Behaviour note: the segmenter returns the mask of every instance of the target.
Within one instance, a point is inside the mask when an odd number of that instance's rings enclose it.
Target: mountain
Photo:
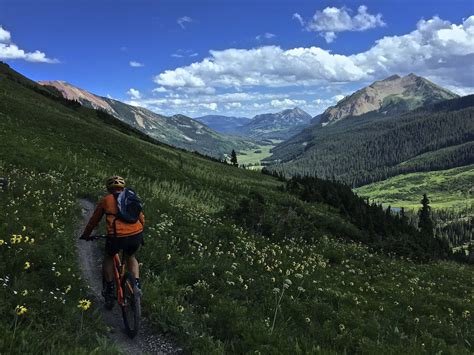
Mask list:
[[[206,125],[217,132],[230,134],[235,133],[238,129],[246,124],[250,121],[250,118],[244,117],[237,117],[217,115],[207,115],[200,117],[194,118],[195,120],[200,122]]]
[[[112,115],[149,135],[154,138],[164,143],[192,151],[197,151],[202,154],[218,158],[230,153],[234,148],[236,151],[257,147],[253,142],[238,137],[221,134],[206,126],[206,125],[184,115],[164,116],[141,107],[132,106],[111,98],[101,97],[62,81],[41,81],[39,84],[57,91],[63,97],[69,100],[74,100],[86,107],[102,110]]]
[[[250,137],[256,139],[271,139],[282,140],[287,139],[298,133],[310,124],[312,117],[307,113],[299,108],[295,108],[293,109],[289,109],[276,113],[270,113],[258,115],[251,119],[251,121],[239,128],[238,127],[237,133],[242,136]]]
[[[324,125],[336,122],[349,117],[356,117],[369,113],[373,113],[387,115],[396,114],[410,111],[419,107],[458,97],[459,96],[448,90],[441,87],[422,77],[417,76],[413,73],[403,77],[396,75],[391,76],[383,80],[375,82],[368,86],[357,91],[353,94],[342,99],[334,106],[328,108],[319,118],[319,122]]]
[[[401,174],[439,170],[474,164],[474,94],[425,106],[409,112],[389,116],[381,115],[363,115],[340,120],[325,126],[313,125],[302,132],[272,149],[272,156],[263,160],[269,165],[267,169],[286,175],[309,175],[340,180],[352,186],[360,186]]]
[[[268,354],[317,353],[405,353],[442,352],[448,354],[470,354],[474,343],[472,315],[472,266],[434,260],[426,264],[423,258],[434,258],[445,249],[441,240],[426,238],[404,220],[355,196],[347,186],[317,179],[296,180],[286,183],[267,175],[233,167],[160,143],[114,117],[67,100],[28,80],[0,63],[0,176],[9,178],[9,188],[0,192],[0,273],[4,286],[0,287],[0,353],[39,353],[114,354],[124,350],[115,339],[100,312],[101,300],[93,298],[89,310],[77,308],[82,300],[90,300],[93,294],[77,263],[78,247],[85,245],[86,241],[76,241],[81,213],[78,196],[96,201],[104,192],[103,179],[114,174],[122,175],[143,199],[146,218],[144,245],[139,251],[142,282],[146,287],[142,305],[144,322],[154,335],[164,331],[172,335],[183,353],[209,354],[214,353],[245,354],[259,349]],[[167,345],[157,348],[170,353]]]

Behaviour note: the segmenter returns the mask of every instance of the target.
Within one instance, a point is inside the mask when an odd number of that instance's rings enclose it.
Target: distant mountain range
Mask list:
[[[441,87],[422,77],[412,74],[402,77],[395,75],[391,76],[381,81],[377,81],[366,87],[361,89],[339,101],[335,106],[330,107],[322,114],[316,117],[315,120],[324,125],[336,122],[349,117],[355,117],[370,113],[388,115],[407,112],[419,107],[458,97],[459,96],[448,90]]]
[[[116,100],[96,95],[67,83],[63,81],[42,81],[38,83],[53,89],[65,98],[76,101],[86,107],[102,110],[149,135],[159,141],[181,148],[218,158],[230,153],[233,148],[237,151],[257,147],[254,142],[243,138],[219,133],[202,123],[183,115],[164,116],[141,107],[132,106]]]
[[[293,109],[289,109],[276,113],[269,113],[257,115],[251,119],[242,117],[214,116],[206,116],[195,118],[199,121],[208,125],[212,128],[219,132],[225,133],[229,133],[258,140],[285,140],[300,132],[311,123],[312,118],[309,114],[297,107]]]
[[[238,131],[238,129],[247,124],[251,119],[246,117],[238,117],[218,115],[205,115],[207,116],[198,117],[194,119],[206,125],[212,129],[216,131],[221,133],[234,134]]]
[[[325,178],[336,178],[356,187],[402,173],[445,169],[474,163],[474,95],[461,97],[432,83],[426,79],[411,74],[404,77],[392,76],[384,80],[376,82],[343,99],[320,115],[315,117],[313,124],[298,134],[279,144],[271,150],[272,156],[264,160],[269,169],[285,175],[315,175]]]

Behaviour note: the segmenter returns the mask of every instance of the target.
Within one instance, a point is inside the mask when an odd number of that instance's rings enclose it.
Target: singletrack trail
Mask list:
[[[90,287],[91,295],[94,299],[95,306],[100,309],[102,318],[110,329],[108,336],[124,354],[177,354],[182,353],[182,350],[164,337],[153,333],[148,323],[142,317],[141,327],[137,335],[134,339],[130,339],[125,332],[122,315],[119,305],[115,304],[113,310],[109,311],[104,308],[101,294],[102,288],[102,275],[101,266],[103,255],[103,243],[93,242],[88,242],[78,239],[80,234],[84,229],[94,209],[94,205],[90,201],[83,199],[79,199],[78,202],[82,209],[82,217],[77,230],[76,244],[78,252],[79,262],[83,277]]]

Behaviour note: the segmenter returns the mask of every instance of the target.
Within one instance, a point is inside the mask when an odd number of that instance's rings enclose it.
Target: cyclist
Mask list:
[[[112,176],[106,180],[106,186],[108,194],[100,200],[83,233],[80,239],[90,240],[91,233],[96,228],[104,214],[106,215],[107,238],[105,248],[105,253],[103,263],[103,276],[105,280],[103,295],[107,306],[111,308],[114,298],[114,263],[113,258],[120,250],[124,250],[124,258],[127,268],[135,278],[139,289],[141,289],[139,278],[139,266],[135,254],[138,249],[143,242],[144,214],[140,212],[139,220],[134,223],[127,223],[116,218],[118,210],[116,198],[125,187],[125,180],[119,176]]]

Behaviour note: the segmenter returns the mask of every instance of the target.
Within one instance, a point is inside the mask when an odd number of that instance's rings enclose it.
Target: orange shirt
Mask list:
[[[99,223],[103,215],[106,214],[106,219],[107,235],[114,236],[114,221],[118,212],[117,203],[113,194],[108,194],[100,200],[84,231],[84,236],[89,236]],[[135,235],[143,231],[144,223],[144,215],[141,211],[138,222],[132,223],[127,223],[117,219],[115,223],[117,235],[117,237],[125,237]]]

